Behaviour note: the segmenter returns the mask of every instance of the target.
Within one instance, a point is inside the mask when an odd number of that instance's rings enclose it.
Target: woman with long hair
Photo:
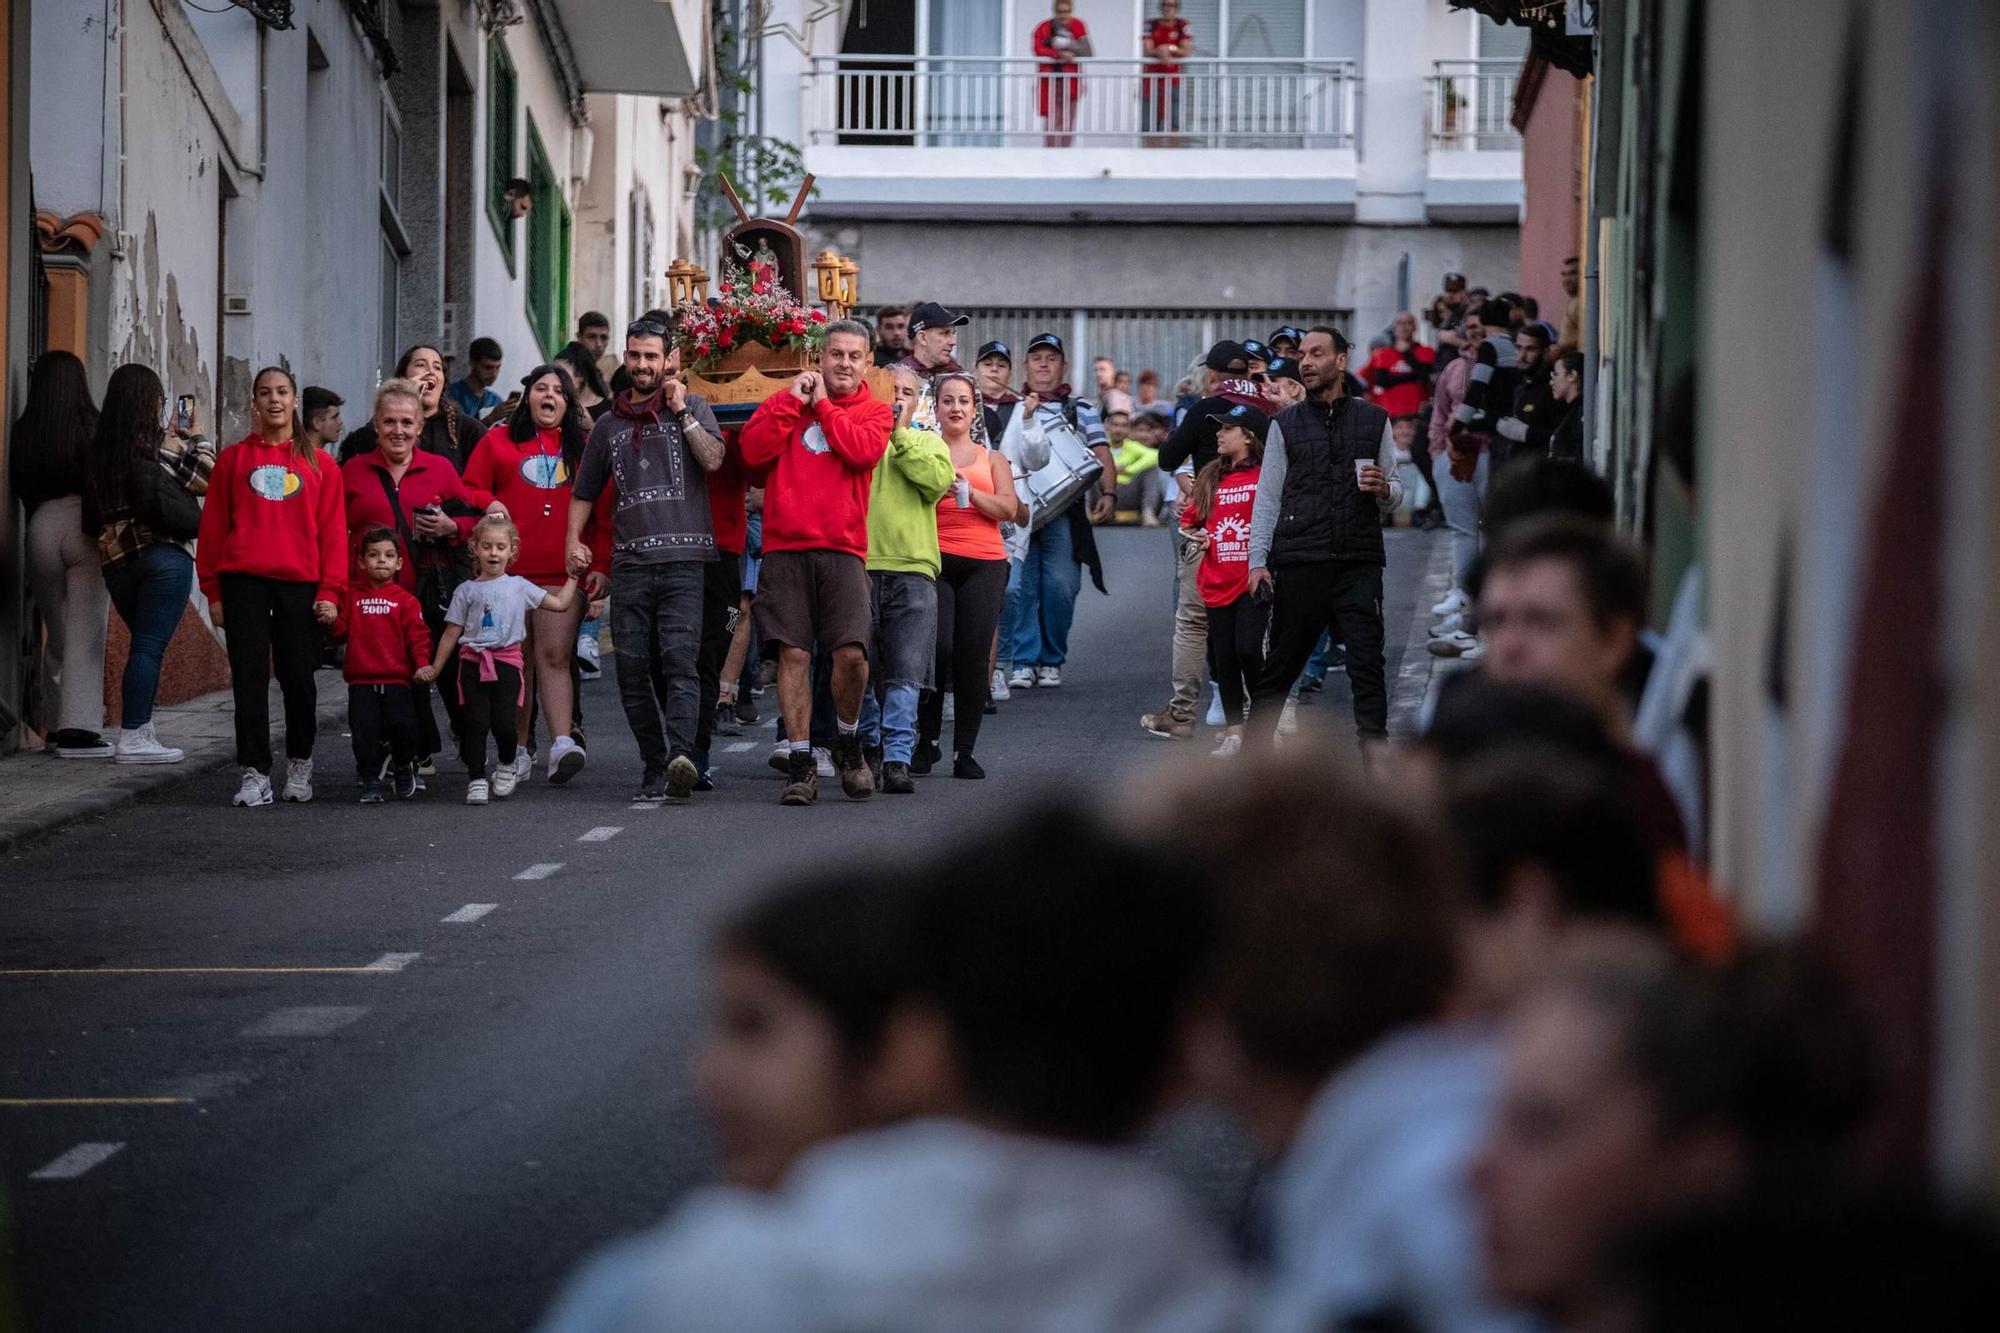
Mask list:
[[[586,424],[591,424],[612,396],[609,386],[588,349],[579,341],[571,341],[555,356],[555,363],[567,370]]]
[[[236,750],[243,776],[231,804],[247,807],[269,805],[273,799],[268,689],[274,665],[284,704],[288,765],[282,796],[287,801],[310,802],[317,701],[315,675],[326,626],[333,624],[350,569],[342,473],[307,439],[299,415],[295,379],[283,366],[260,369],[252,380],[252,433],[218,457],[201,521],[197,565],[213,623],[225,632],[234,695]]]
[[[448,458],[454,469],[462,473],[471,451],[487,429],[484,424],[457,408],[445,393],[446,375],[444,354],[436,347],[418,343],[406,349],[396,363],[394,378],[413,380],[420,389],[424,416],[418,444],[421,449]],[[339,453],[342,464],[377,447],[372,425],[365,425],[346,436]],[[469,560],[465,572],[469,576]]]
[[[164,653],[188,605],[194,577],[191,543],[201,523],[200,496],[206,492],[215,460],[215,447],[198,433],[192,420],[165,430],[166,400],[159,378],[146,366],[127,364],[112,373],[83,468],[81,528],[96,540],[103,582],[130,635],[130,649],[121,680],[121,730],[115,759],[125,763],[174,763],[183,759],[183,751],[159,743],[151,721]]]
[[[949,448],[957,480],[936,508],[941,570],[937,582],[937,689],[925,697],[919,709],[920,742],[912,772],[926,772],[942,756],[937,743],[942,729],[943,691],[950,687],[954,697],[953,776],[976,780],[986,775],[973,756],[988,691],[990,655],[1006,592],[1010,564],[1000,526],[1018,520],[1019,508],[1011,464],[1001,450],[989,446],[974,377],[956,372],[938,377],[933,385],[940,432]]]
[[[1208,619],[1207,647],[1210,671],[1217,684],[1225,719],[1225,733],[1213,756],[1223,759],[1240,752],[1249,694],[1263,671],[1263,644],[1270,606],[1248,592],[1250,526],[1270,418],[1255,408],[1240,403],[1210,417],[1217,427],[1218,455],[1195,474],[1181,524],[1188,531],[1184,559],[1201,561],[1194,576]]]
[[[49,746],[62,759],[112,757],[113,747],[103,736],[103,654],[109,602],[96,545],[81,522],[84,464],[98,418],[83,364],[74,354],[55,349],[40,356],[30,372],[25,407],[14,425],[8,453],[13,491],[27,508],[27,571],[29,588],[45,625],[41,699],[32,702],[31,723],[49,735]]]
[[[489,493],[510,515],[520,534],[519,553],[509,572],[552,592],[567,579],[567,524],[573,482],[588,432],[564,367],[544,363],[524,376],[521,401],[509,420],[489,430],[475,448],[464,473],[468,487]],[[539,608],[529,611],[526,686],[536,697],[551,740],[548,756],[549,781],[564,784],[584,768],[586,753],[572,735],[575,697],[571,666],[586,599],[579,598],[560,610]],[[520,779],[532,772],[531,719],[528,709],[517,712],[517,768]],[[594,518],[584,534],[595,550],[599,522]]]

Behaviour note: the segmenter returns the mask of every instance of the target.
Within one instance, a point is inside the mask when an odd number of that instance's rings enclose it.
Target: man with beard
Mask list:
[[[1382,577],[1385,558],[1381,522],[1400,500],[1393,432],[1386,411],[1346,393],[1348,342],[1337,330],[1321,325],[1309,331],[1301,351],[1301,369],[1309,397],[1274,418],[1267,440],[1252,521],[1249,585],[1252,596],[1273,600],[1266,670],[1253,690],[1245,743],[1269,748],[1287,695],[1325,631],[1345,646],[1357,728],[1364,748],[1387,742],[1387,695],[1383,652]]]
[[[697,663],[702,641],[706,566],[717,559],[706,480],[724,461],[723,435],[707,402],[679,380],[680,353],[667,324],[642,318],[627,329],[623,366],[629,385],[596,421],[577,469],[568,516],[568,544],[581,560],[589,555],[581,535],[601,494],[612,487],[613,552],[609,579],[619,693],[644,766],[637,801],[687,801],[702,776],[696,758],[701,692]],[[587,590],[593,598],[604,595],[604,582],[594,574]],[[656,695],[655,676],[665,686]]]
[[[873,355],[875,366],[886,369],[905,356],[909,351],[908,336],[909,308],[904,306],[883,306],[876,313],[876,343]]]
[[[765,474],[763,557],[756,606],[758,636],[777,648],[779,703],[791,753],[783,805],[807,806],[817,801],[817,773],[809,739],[812,702],[811,662],[816,647],[828,654],[837,728],[833,757],[843,790],[851,800],[865,800],[875,788],[858,736],[862,699],[868,680],[867,646],[872,636],[867,516],[873,472],[887,449],[893,420],[890,406],[871,397],[863,377],[871,356],[868,329],[857,321],[841,320],[828,325],[816,370],[797,375],[789,390],[764,401],[743,429],[739,441],[743,463],[754,474]]]

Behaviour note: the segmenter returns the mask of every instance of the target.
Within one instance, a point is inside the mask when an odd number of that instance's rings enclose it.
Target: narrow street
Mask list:
[[[685,1073],[702,1025],[705,939],[718,914],[789,867],[947,836],[995,807],[1054,784],[1100,792],[1168,746],[1135,726],[1165,696],[1171,575],[1164,533],[1122,530],[1104,534],[1112,598],[1084,591],[1063,689],[1019,696],[990,721],[978,753],[992,776],[983,786],[932,776],[913,798],[780,810],[765,724],[719,746],[720,789],[689,808],[631,807],[636,762],[609,676],[586,689],[592,766],[567,790],[536,781],[508,804],[468,810],[457,773],[445,772],[415,806],[354,807],[344,736],[321,736],[319,799],[307,807],[230,810],[231,775],[214,772],[5,859],[0,907],[0,1157],[28,1323],[36,1329],[515,1328],[530,1326],[579,1255],[657,1217],[707,1173],[707,1147]],[[1192,1116],[1154,1148],[1221,1212],[1231,1207],[1242,1163],[1227,1133]],[[1424,673],[1398,674],[1434,536],[1389,533],[1388,676],[1405,693]],[[1352,736],[1343,677],[1302,718]]]

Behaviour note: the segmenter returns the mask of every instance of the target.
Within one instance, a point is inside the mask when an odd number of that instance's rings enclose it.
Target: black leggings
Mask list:
[[[924,694],[919,707],[918,732],[924,740],[935,743],[941,733],[943,689],[950,687],[955,697],[953,752],[970,754],[977,742],[988,692],[988,664],[1005,597],[1009,566],[1008,559],[981,559],[944,553],[937,585],[937,623],[936,690]]]
[[[481,681],[478,660],[461,656],[458,665],[458,686],[463,699],[463,718],[460,737],[460,752],[471,778],[486,778],[485,740],[489,733],[494,738],[499,765],[513,765],[517,756],[517,712],[522,691],[521,670],[506,662],[495,662],[496,681]]]
[[[238,765],[269,775],[272,765],[268,688],[274,672],[282,693],[288,759],[310,759],[318,721],[316,675],[324,634],[312,610],[318,587],[310,582],[283,581],[235,572],[220,575],[226,645],[234,699],[234,722]]]
[[[1259,603],[1247,593],[1228,605],[1207,607],[1207,654],[1211,675],[1215,679],[1228,725],[1242,725],[1246,719],[1249,693],[1255,688],[1264,667],[1264,641],[1270,617],[1270,603]]]

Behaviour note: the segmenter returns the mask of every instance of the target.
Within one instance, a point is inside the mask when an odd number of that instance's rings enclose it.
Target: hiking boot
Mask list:
[[[834,749],[835,761],[843,792],[850,800],[861,801],[871,796],[875,789],[875,780],[868,764],[864,759],[858,735],[844,734],[837,738]]]
[[[816,803],[818,780],[816,765],[810,752],[794,752],[789,759],[788,782],[781,795],[781,804],[788,806],[808,806]]]
[[[1190,741],[1194,736],[1194,727],[1191,720],[1177,718],[1167,711],[1142,715],[1140,722],[1142,729],[1151,735],[1171,740]]]
[[[882,790],[885,766],[883,746],[865,746],[864,756],[876,790]]]
[[[666,798],[669,803],[679,804],[687,802],[699,781],[700,773],[692,758],[685,754],[673,756],[666,770],[667,787]]]
[[[881,788],[886,794],[914,794],[915,788],[909,764],[892,761],[884,764]]]

